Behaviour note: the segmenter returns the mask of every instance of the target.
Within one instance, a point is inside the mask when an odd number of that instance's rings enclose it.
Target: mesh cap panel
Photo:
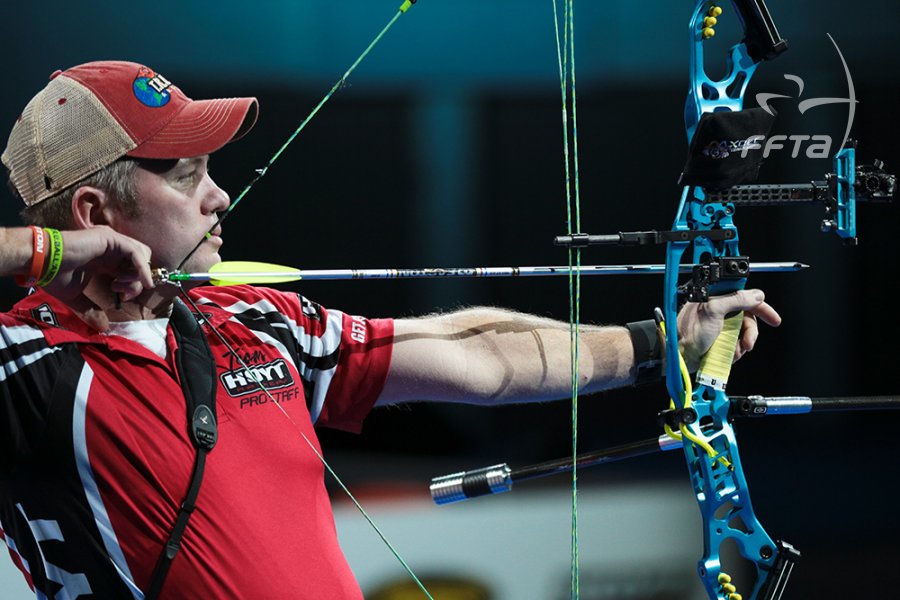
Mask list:
[[[12,182],[29,207],[53,195],[110,164],[135,147],[135,143],[116,120],[95,96],[81,84],[64,76],[57,76],[28,104],[12,130],[6,151],[1,158],[9,170]]]

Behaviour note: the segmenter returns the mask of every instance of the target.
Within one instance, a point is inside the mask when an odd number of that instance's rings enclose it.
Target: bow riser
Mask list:
[[[725,581],[720,552],[725,544],[734,542],[741,557],[756,570],[750,598],[777,598],[761,592],[778,558],[777,547],[755,516],[743,471],[734,432],[728,420],[730,401],[724,390],[736,337],[742,320],[741,314],[729,318],[727,341],[717,341],[710,353],[718,354],[727,367],[716,370],[701,365],[697,387],[691,395],[689,383],[683,382],[679,363],[677,321],[679,299],[677,267],[691,242],[687,240],[668,243],[663,317],[667,324],[667,388],[677,408],[693,408],[697,418],[685,426],[693,436],[708,443],[705,449],[685,439],[684,448],[688,469],[703,521],[704,551],[698,565],[699,574],[711,600],[729,599],[734,591]],[[693,138],[701,118],[705,113],[741,111],[746,90],[761,59],[779,54],[787,45],[778,39],[766,49],[765,38],[778,38],[762,0],[734,1],[744,25],[745,40],[732,48],[728,56],[727,73],[720,81],[706,75],[703,45],[721,12],[706,1],[698,2],[689,26],[691,54],[691,85],[685,107],[685,125],[689,143]],[[698,265],[725,257],[740,257],[738,231],[733,219],[734,205],[729,202],[706,202],[706,194],[702,186],[685,186],[672,229],[676,231],[728,231],[733,234],[726,239],[701,236],[693,240],[693,259]],[[720,295],[744,289],[747,277],[737,276],[711,285],[703,294]],[[751,589],[749,582],[742,582],[741,589]]]
[[[733,47],[728,57],[726,66],[728,75],[720,81],[714,81],[705,73],[705,58],[702,40],[702,31],[697,31],[702,25],[702,18],[699,26],[696,20],[703,15],[697,15],[690,26],[692,38],[701,37],[700,41],[692,42],[691,53],[692,71],[696,74],[692,79],[692,89],[685,107],[685,121],[687,137],[691,140],[701,117],[705,113],[726,110],[736,112],[743,109],[743,98],[750,80],[758,65],[750,57],[745,46],[741,44]]]
[[[715,2],[701,1],[697,3],[693,17],[689,26],[691,59],[691,90],[685,109],[685,122],[688,141],[692,139],[700,118],[705,113],[725,110],[740,111],[743,107],[743,99],[750,80],[761,61],[772,59],[788,49],[787,43],[779,34],[764,0],[732,0],[732,4],[740,17],[745,34],[744,40],[732,48],[727,58],[727,75],[721,80],[714,80],[707,75],[705,68],[704,41],[709,38],[707,32],[715,30],[715,23],[710,24],[707,19],[717,19],[710,14]]]
[[[694,395],[694,406],[698,416],[698,422],[712,422],[715,433],[711,435],[707,432],[705,438],[717,455],[725,458],[731,465],[731,469],[725,468],[721,463],[691,444],[683,445],[703,521],[704,554],[698,564],[698,571],[711,598],[728,598],[720,594],[719,575],[729,571],[721,563],[720,553],[728,540],[734,541],[741,556],[755,566],[755,584],[750,598],[759,598],[758,594],[775,562],[776,556],[776,545],[758,520],[753,510],[748,487],[743,471],[734,431],[723,415],[727,415],[730,401],[724,392],[716,391],[712,401],[705,401],[698,397],[710,389],[701,385]],[[695,427],[694,434],[700,434],[700,427]]]

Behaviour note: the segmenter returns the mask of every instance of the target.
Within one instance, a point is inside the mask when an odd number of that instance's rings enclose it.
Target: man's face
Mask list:
[[[118,214],[114,228],[119,231],[151,246],[153,266],[174,269],[214,225],[220,213],[230,205],[229,196],[211,180],[208,170],[208,155],[174,161],[155,161],[144,164],[139,163],[135,173],[135,190],[142,215],[133,219]],[[182,268],[186,271],[206,271],[214,264],[221,261],[218,251],[222,245],[221,228],[217,228]]]

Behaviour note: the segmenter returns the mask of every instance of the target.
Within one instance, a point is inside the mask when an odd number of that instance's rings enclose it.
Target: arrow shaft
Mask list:
[[[167,277],[172,281],[247,280],[261,279],[345,280],[358,279],[408,279],[431,278],[460,278],[569,276],[569,266],[528,266],[524,267],[488,267],[381,269],[340,269],[273,271],[172,273]],[[664,273],[665,266],[660,264],[639,264],[635,265],[587,265],[581,267],[581,274],[586,276],[601,275],[658,275]],[[792,272],[804,269],[807,265],[797,262],[765,262],[751,264],[751,270],[758,272]],[[694,265],[681,265],[681,273],[689,273]]]

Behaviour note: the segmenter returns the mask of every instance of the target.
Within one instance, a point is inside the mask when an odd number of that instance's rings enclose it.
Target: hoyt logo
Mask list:
[[[220,376],[220,380],[230,397],[236,397],[259,390],[259,383],[267,390],[274,390],[294,385],[294,380],[284,359],[279,359],[262,365],[250,366],[250,374],[243,368],[226,372]]]

